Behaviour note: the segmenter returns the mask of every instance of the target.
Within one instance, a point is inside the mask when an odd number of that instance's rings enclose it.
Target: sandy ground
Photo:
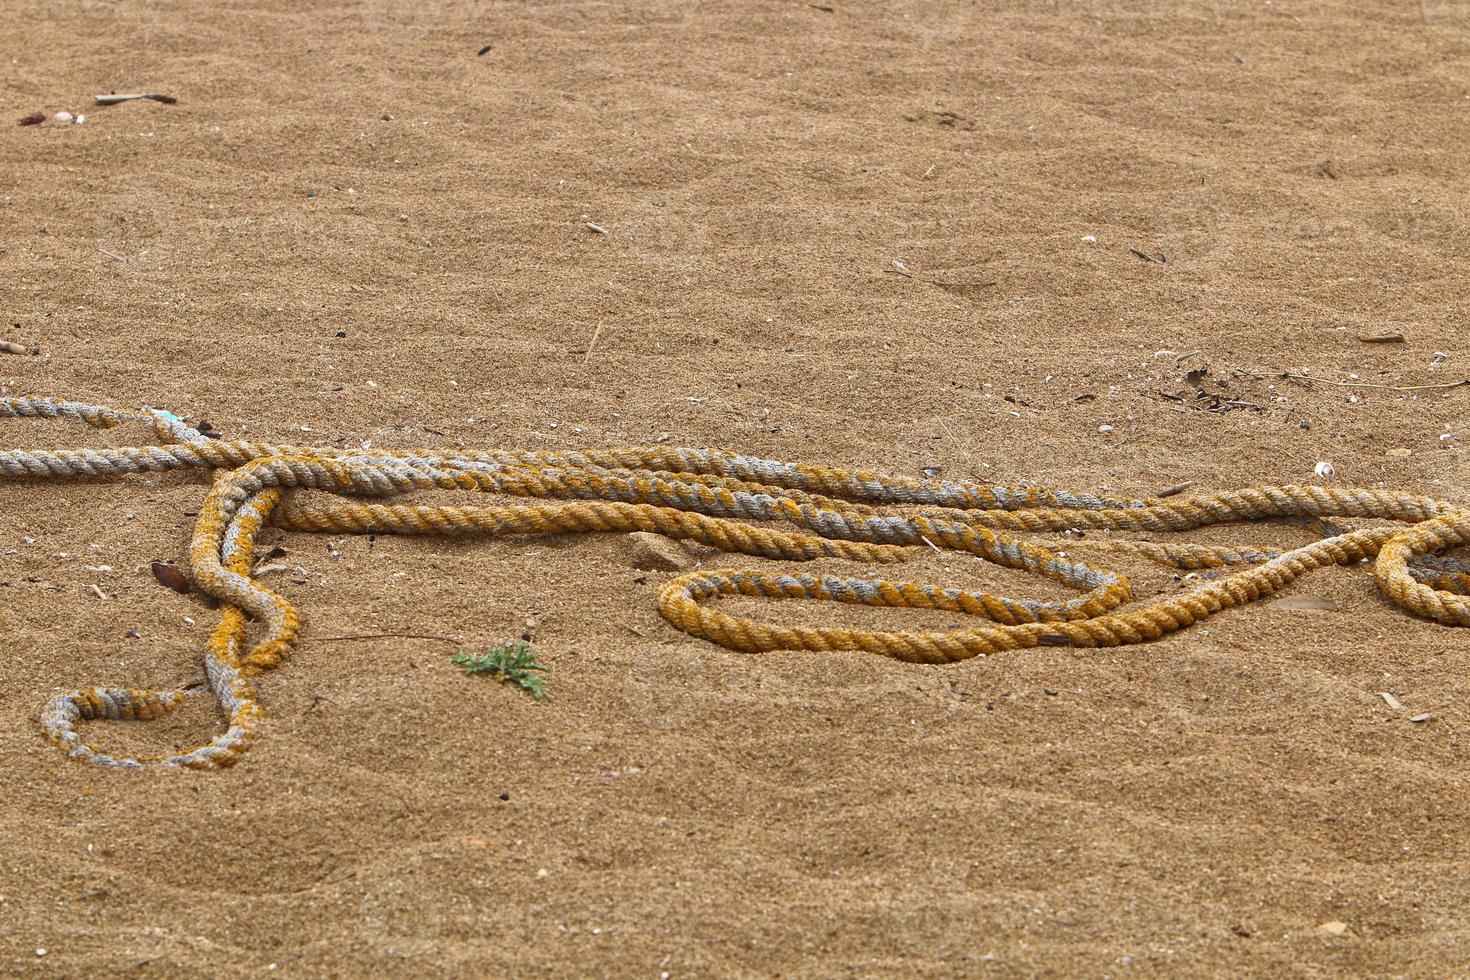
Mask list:
[[[0,10],[6,64],[0,144],[0,337],[41,353],[0,356],[3,391],[168,407],[236,436],[331,445],[557,447],[707,444],[797,460],[1144,494],[1189,479],[1204,489],[1303,481],[1327,458],[1340,485],[1395,486],[1466,501],[1467,388],[1406,392],[1290,382],[1283,371],[1387,385],[1436,384],[1470,376],[1465,320],[1470,10],[1464,0],[970,3],[937,0],[595,3],[10,0]],[[0,972],[19,975],[405,975],[424,974],[814,975],[1455,974],[1470,956],[1465,634],[1402,615],[1359,569],[1319,572],[1294,590],[1331,599],[1335,612],[1252,607],[1148,646],[1098,652],[1046,649],[932,669],[859,654],[741,656],[678,634],[653,607],[664,574],[636,571],[619,537],[471,542],[345,539],[282,534],[308,633],[296,656],[262,682],[266,733],[234,771],[112,773],[69,762],[41,738],[36,715],[48,695],[86,683],[169,687],[199,677],[199,648],[217,613],[152,581],[148,561],[181,558],[204,482],[178,476],[102,486],[0,484]],[[520,635],[528,618],[554,693],[545,703],[449,667],[452,642],[325,638],[408,630],[484,645]],[[211,736],[218,721],[202,708],[158,725],[110,725],[89,734],[116,751],[166,751]],[[30,447],[136,441],[57,425],[6,423],[0,444]],[[924,617],[747,604],[739,608],[790,622],[916,623]],[[947,556],[922,562],[919,579],[1048,590]],[[1111,559],[1145,596],[1177,587],[1166,569]],[[94,109],[93,94],[140,89],[179,98]],[[85,125],[15,126],[25,113],[85,111]],[[1304,543],[1304,532],[1276,527],[1215,538]]]

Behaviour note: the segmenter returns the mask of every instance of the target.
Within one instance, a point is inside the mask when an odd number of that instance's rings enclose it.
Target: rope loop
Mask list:
[[[1409,612],[1447,625],[1470,626],[1470,565],[1444,552],[1470,544],[1470,510],[1403,491],[1272,485],[1168,500],[890,476],[705,449],[661,447],[569,452],[455,451],[366,452],[217,439],[163,409],[128,410],[48,398],[0,397],[0,419],[70,420],[103,430],[136,421],[150,426],[161,444],[107,449],[0,450],[0,480],[102,479],[188,469],[213,471],[213,483],[199,512],[188,554],[193,582],[223,605],[221,619],[204,649],[205,686],[162,691],[94,686],[57,695],[41,710],[41,729],[72,758],[109,768],[229,766],[249,747],[265,717],[250,680],[279,666],[300,640],[301,621],[293,604],[251,578],[255,540],[268,523],[296,531],[493,536],[644,531],[709,545],[725,552],[788,561],[835,559],[893,566],[931,549],[965,554],[1077,590],[1066,600],[1033,600],[891,579],[713,569],[676,576],[659,593],[659,613],[675,628],[735,650],[865,651],[908,662],[940,664],[1036,646],[1116,646],[1146,642],[1278,592],[1313,569],[1373,560],[1373,576],[1383,595]],[[1287,550],[1092,538],[1084,546],[1206,572],[1207,579],[1186,592],[1132,608],[1129,579],[1014,535],[1096,529],[1157,533],[1248,521],[1272,521],[1304,528],[1319,539]],[[944,630],[898,631],[770,625],[716,608],[721,596],[828,601],[873,607],[936,610],[982,619],[981,625]],[[85,743],[78,728],[84,721],[161,719],[208,690],[224,714],[224,732],[191,751],[148,759],[111,756]],[[536,501],[512,505],[366,503],[426,489],[484,493]],[[1402,526],[1344,529],[1329,518],[1393,520]],[[328,502],[296,499],[300,488],[332,495]]]

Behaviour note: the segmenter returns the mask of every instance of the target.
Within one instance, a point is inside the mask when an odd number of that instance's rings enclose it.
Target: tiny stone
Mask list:
[[[1412,454],[1412,450],[1400,447],[1387,450],[1385,454],[1388,457],[1401,459],[1410,457]]]

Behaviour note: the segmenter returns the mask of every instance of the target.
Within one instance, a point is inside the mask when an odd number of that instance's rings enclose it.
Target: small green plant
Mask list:
[[[546,672],[550,668],[537,662],[528,644],[519,642],[496,645],[484,654],[459,653],[450,659],[453,664],[461,667],[469,674],[490,673],[502,681],[518,684],[530,692],[536,700],[542,699],[546,688],[546,680],[532,672]]]

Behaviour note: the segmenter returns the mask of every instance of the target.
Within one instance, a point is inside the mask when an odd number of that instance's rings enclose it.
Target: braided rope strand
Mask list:
[[[943,663],[1043,645],[1090,647],[1144,643],[1279,591],[1312,569],[1371,560],[1379,591],[1407,611],[1446,625],[1470,626],[1470,564],[1443,554],[1470,542],[1470,510],[1401,491],[1299,486],[1258,487],[1169,500],[1112,498],[1090,493],[896,477],[696,448],[643,448],[567,452],[455,451],[365,452],[209,438],[177,416],[158,409],[125,410],[79,402],[0,397],[0,418],[73,421],[104,430],[135,422],[150,427],[161,444],[100,449],[0,450],[0,480],[94,480],[189,469],[214,473],[192,535],[188,556],[194,584],[221,602],[221,619],[203,651],[206,684],[166,691],[93,687],[57,695],[40,712],[43,732],[71,757],[108,768],[229,766],[249,747],[264,716],[250,680],[279,666],[301,638],[301,619],[290,601],[251,579],[254,541],[268,523],[296,531],[494,536],[645,531],[750,556],[790,561],[830,558],[894,566],[930,548],[964,553],[1078,590],[1070,600],[1040,601],[896,580],[716,569],[678,575],[660,590],[659,612],[673,627],[735,650],[867,651],[915,663]],[[1014,534],[1106,530],[1162,534],[1248,520],[1295,524],[1320,537],[1301,547],[1282,549],[1116,539],[1091,540],[1090,547],[1220,576],[1181,594],[1130,609],[1131,584],[1122,574],[1072,559]],[[937,632],[776,626],[720,611],[710,600],[732,595],[948,611],[982,618],[986,625]],[[153,720],[171,713],[208,690],[226,721],[223,733],[191,751],[154,758],[115,757],[87,745],[77,727],[88,720]],[[474,492],[536,501],[511,505],[441,505],[364,502],[425,490]],[[1393,520],[1404,526],[1344,530],[1330,518]],[[328,494],[326,502],[296,498],[300,489]]]

